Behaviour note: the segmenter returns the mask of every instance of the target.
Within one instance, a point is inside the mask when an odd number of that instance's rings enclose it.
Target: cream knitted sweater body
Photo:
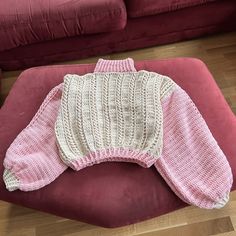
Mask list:
[[[122,72],[92,73],[81,76],[77,75],[66,75],[64,79],[64,85],[61,106],[57,119],[55,127],[57,141],[62,159],[66,164],[76,170],[79,170],[87,166],[109,160],[114,161],[127,161],[137,163],[144,167],[149,167],[156,162],[162,151],[163,143],[163,116],[161,104],[161,100],[170,94],[177,85],[169,78],[155,73],[142,70],[138,72]]]

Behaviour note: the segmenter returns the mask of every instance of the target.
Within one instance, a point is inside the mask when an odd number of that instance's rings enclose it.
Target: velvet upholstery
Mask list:
[[[113,52],[118,52],[179,41],[194,38],[219,32],[224,32],[236,30],[236,0],[219,0],[206,4],[202,4],[156,15],[136,18],[128,18],[126,27],[122,30],[112,32],[88,35],[82,35],[51,40],[27,45],[0,52],[0,67],[4,70],[12,70],[30,67],[37,65],[44,65],[55,62],[81,59],[91,56],[104,55]]]
[[[59,0],[55,1],[47,0],[36,0],[32,1],[28,0],[2,0],[0,3],[0,36],[1,40],[0,47],[0,51],[18,47],[24,45],[67,37],[105,32],[110,32],[115,30],[119,30],[124,28],[126,24],[126,9],[123,0],[82,0],[78,1],[70,0]]]
[[[3,98],[2,87],[2,72],[0,68],[0,108],[3,102]]]
[[[130,224],[164,214],[186,206],[170,189],[153,166],[147,169],[132,163],[110,163],[97,164],[77,172],[69,169],[51,184],[37,191],[27,192],[16,191],[8,193],[1,177],[0,182],[0,199],[17,204],[65,217],[106,227],[115,227]],[[234,144],[236,137],[236,119],[208,70],[202,62],[196,59],[186,58],[177,58],[177,59],[141,61],[135,63],[137,70],[143,69],[170,76],[176,82],[188,93],[199,109],[206,121],[213,135],[229,160],[235,180],[236,176],[236,148]],[[63,80],[63,76],[67,73],[77,73],[81,75],[94,70],[94,64],[88,65],[59,65],[33,68],[23,72],[15,83],[0,112],[0,173],[2,177],[3,169],[2,162],[8,147],[17,135],[30,121],[49,91]],[[236,180],[232,188],[236,190]]]
[[[127,8],[127,13],[129,17],[139,17],[153,15],[161,13],[169,12],[175,10],[198,5],[203,4],[210,2],[217,1],[215,0],[168,0],[162,1],[164,0],[142,0],[144,1],[136,0],[125,0]]]

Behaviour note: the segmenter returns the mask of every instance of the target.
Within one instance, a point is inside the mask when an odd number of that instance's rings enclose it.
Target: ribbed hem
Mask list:
[[[155,156],[150,154],[133,150],[121,148],[111,148],[109,149],[101,150],[94,152],[92,152],[85,156],[79,158],[75,160],[63,159],[64,162],[73,169],[77,171],[82,169],[88,166],[90,166],[104,162],[110,161],[110,162],[114,161],[115,162],[130,162],[138,164],[144,168],[148,168],[154,164],[159,157],[159,155]]]
[[[226,196],[218,202],[217,202],[213,208],[218,209],[219,209],[225,206],[226,204],[229,200],[229,194]]]
[[[17,189],[19,189],[19,184],[20,184],[18,179],[17,178],[10,170],[6,169],[5,168],[3,175],[3,179],[5,183],[6,187],[9,191],[13,191]]]
[[[134,62],[133,59],[129,58],[122,60],[109,60],[99,59],[94,70],[94,72],[136,72],[136,70],[134,66]]]

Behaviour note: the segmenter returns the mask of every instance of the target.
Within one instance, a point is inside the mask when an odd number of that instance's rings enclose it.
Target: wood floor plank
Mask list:
[[[236,232],[234,231],[230,231],[232,232],[222,233],[215,235],[214,236],[236,236]],[[214,235],[211,235],[209,236],[213,236]]]
[[[232,214],[230,215],[231,221],[235,230],[236,232],[236,214]]]
[[[136,236],[157,236],[155,235],[162,236],[171,236],[182,235],[201,236],[217,235],[218,233],[230,232],[234,231],[234,229],[229,216],[224,218],[220,218],[212,220],[197,223],[193,224],[190,224],[183,226],[176,227],[164,230],[158,231],[143,234],[139,234]]]
[[[7,231],[9,230],[3,232],[1,235],[2,236],[36,236],[35,230],[34,228],[30,228],[24,229],[25,228],[21,229],[15,229],[10,231],[12,232]]]
[[[209,210],[201,209],[194,207],[188,207],[153,219],[143,222],[140,223],[136,225],[136,231],[139,233],[145,233],[150,231],[161,230],[170,228],[178,226],[186,225],[200,222],[205,221],[216,219],[216,218],[227,217],[231,215],[236,215],[236,202],[232,200],[222,209],[218,210],[219,209]],[[231,194],[231,196],[236,194],[236,192]]]
[[[93,229],[97,229],[98,227],[76,221],[69,220],[71,221],[66,220],[68,221],[64,221],[48,224],[40,225],[36,227],[36,235],[39,236],[43,235],[44,236],[61,236],[68,235],[68,234],[76,232],[76,233],[83,232]]]
[[[27,229],[33,228],[35,232],[35,228],[40,225],[58,223],[56,222],[63,221],[64,219],[53,215],[41,212],[11,204],[0,201],[1,205],[0,206],[0,236],[2,236],[1,232],[6,232],[10,235],[14,235],[13,233],[17,230],[21,229],[24,231]]]

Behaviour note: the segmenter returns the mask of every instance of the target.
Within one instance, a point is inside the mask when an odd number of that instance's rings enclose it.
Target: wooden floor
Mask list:
[[[108,229],[70,220],[65,219],[17,206],[0,201],[0,235],[3,236],[207,236],[211,235],[220,236],[231,236],[236,235],[236,191],[231,194],[231,200],[225,207],[219,210],[205,210],[194,207],[189,207],[149,220],[128,226],[112,229]]]
[[[231,236],[236,235],[236,191],[231,194],[230,202],[223,209],[217,210],[204,210],[193,207],[188,207],[160,217],[132,225],[115,229],[107,229],[61,218],[47,214],[6,203],[0,201],[0,236],[99,236],[181,236],[207,236],[211,235],[224,236]],[[207,65],[230,106],[236,115],[236,32],[194,40],[162,46],[105,56],[104,58],[117,59],[131,57],[137,60],[159,58],[182,57],[196,57],[202,59]],[[20,72],[21,71],[14,71],[10,72],[3,72],[3,79],[1,95],[3,100],[6,96]],[[88,63],[96,62],[98,58],[94,57],[89,59],[65,63]]]

